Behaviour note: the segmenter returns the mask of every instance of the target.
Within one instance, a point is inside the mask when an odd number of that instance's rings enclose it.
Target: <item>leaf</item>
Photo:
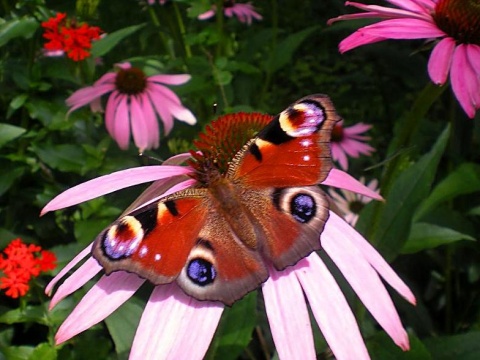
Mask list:
[[[422,250],[434,248],[438,246],[451,243],[462,240],[469,240],[473,241],[476,240],[472,236],[462,233],[450,228],[428,223],[414,223],[411,228],[410,235],[402,250],[403,254],[420,252]]]
[[[1,347],[0,350],[0,355],[3,355],[3,358],[7,360],[29,360],[32,353],[33,353],[34,349],[33,347],[29,346],[9,346],[7,347]]]
[[[11,163],[1,168],[4,170],[0,174],[0,196],[10,189],[13,184],[20,179],[20,178],[24,173],[26,169],[20,166],[13,166]]]
[[[145,24],[139,24],[124,28],[108,34],[104,37],[97,41],[93,42],[92,49],[91,53],[93,57],[100,57],[108,53],[112,49],[119,43],[126,38],[145,26]]]
[[[392,339],[388,337],[385,333],[379,332],[367,341],[367,347],[372,360],[382,360],[386,359],[391,360],[420,360],[437,359],[431,356],[428,350],[420,340],[412,334],[409,334],[410,346],[410,351],[404,351],[393,343]]]
[[[0,148],[10,141],[14,140],[14,139],[19,137],[27,131],[23,128],[17,126],[9,125],[11,124],[0,123]]]
[[[28,358],[30,360],[56,360],[57,358],[57,353],[54,347],[47,343],[44,343],[40,344],[36,347]]]
[[[424,342],[435,360],[448,360],[452,359],[471,360],[476,360],[480,358],[480,331],[471,332],[459,335],[445,336],[427,339]]]
[[[265,65],[266,69],[264,70],[269,73],[273,73],[289,63],[290,63],[294,53],[301,45],[304,40],[315,31],[320,27],[314,26],[290,35],[276,46],[273,50],[270,57],[267,61]]]
[[[14,19],[6,22],[0,25],[0,47],[6,44],[11,40],[20,37],[27,39],[33,36],[33,35],[39,26],[39,24],[36,19],[32,18],[24,17],[25,18]]]
[[[438,164],[447,144],[450,132],[449,126],[447,126],[434,145],[431,151],[423,156],[414,164],[401,173],[392,185],[391,189],[385,203],[371,205],[365,208],[366,211],[372,210],[373,206],[382,206],[376,230],[373,236],[372,240],[379,250],[386,258],[391,259],[395,257],[403,247],[408,237],[412,221],[412,217],[419,203],[428,196],[433,181],[435,176]],[[357,225],[360,231],[367,225],[364,217]]]
[[[439,204],[452,199],[460,195],[468,194],[480,191],[480,165],[472,163],[463,163],[438,184],[424,201],[416,212],[414,219],[418,220],[425,216],[429,212],[436,208]]]
[[[0,323],[9,324],[34,322],[37,323],[47,325],[46,312],[45,306],[41,305],[37,306],[32,306],[30,305],[23,309],[18,308],[5,312],[0,315]]]
[[[105,321],[107,327],[113,340],[117,354],[129,353],[143,310],[143,307],[139,300],[134,299],[134,298],[122,305],[123,306],[106,318]]]
[[[236,303],[230,308],[225,309],[215,336],[205,359],[237,359],[250,342],[256,323],[256,318],[250,314],[255,314],[256,301],[257,297],[257,292],[252,292]]]

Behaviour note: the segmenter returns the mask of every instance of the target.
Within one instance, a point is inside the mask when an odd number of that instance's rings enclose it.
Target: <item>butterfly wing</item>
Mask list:
[[[93,255],[104,268],[107,274],[119,270],[131,271],[157,285],[176,281],[186,293],[200,300],[217,300],[230,305],[257,287],[268,278],[268,272],[259,252],[255,249],[247,246],[235,235],[225,217],[220,215],[207,189],[187,189],[122,217],[102,232],[97,238],[93,247]]]
[[[228,172],[227,176],[233,179],[241,179],[246,186],[255,187],[281,187],[315,185],[321,183],[326,177],[332,166],[330,149],[331,131],[339,118],[328,96],[317,94],[300,99],[278,115],[253,139],[247,143],[241,151],[237,153]]]

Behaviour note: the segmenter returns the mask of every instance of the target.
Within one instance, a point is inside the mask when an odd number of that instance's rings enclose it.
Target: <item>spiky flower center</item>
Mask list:
[[[344,130],[342,125],[338,124],[335,124],[331,134],[331,141],[334,142],[340,143],[343,140],[344,136]]]
[[[459,43],[480,45],[480,0],[439,0],[436,6],[433,16],[435,22],[440,29],[453,38]]]
[[[138,68],[132,67],[127,69],[120,69],[117,74],[115,81],[115,85],[117,90],[121,93],[129,95],[135,95],[141,93],[145,90],[146,86],[146,77],[144,72]]]
[[[189,163],[196,171],[194,176],[202,185],[207,185],[217,178],[225,175],[234,157],[244,146],[253,137],[272,120],[273,116],[257,113],[238,113],[222,116],[220,117],[207,126],[204,132],[199,135],[199,139],[193,142],[194,145],[200,153],[191,151],[192,159]]]

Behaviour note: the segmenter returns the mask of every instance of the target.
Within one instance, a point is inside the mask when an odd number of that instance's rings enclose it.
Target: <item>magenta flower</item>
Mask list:
[[[148,77],[138,68],[133,67],[128,63],[117,64],[118,71],[105,74],[91,86],[76,91],[65,101],[70,108],[69,113],[89,103],[92,111],[102,111],[101,98],[105,94],[110,93],[106,106],[105,116],[107,129],[109,133],[116,141],[121,149],[128,149],[131,130],[135,144],[141,152],[148,149],[159,147],[160,131],[157,116],[162,120],[164,134],[167,135],[172,130],[174,117],[191,125],[197,123],[194,115],[182,105],[178,96],[164,85],[177,85],[185,83],[190,79],[190,75],[183,74],[177,75],[156,75]]]
[[[356,47],[389,39],[439,39],[435,44],[428,63],[428,72],[431,79],[436,85],[443,85],[446,81],[449,73],[453,91],[459,103],[469,117],[473,118],[480,105],[480,9],[475,1],[445,0],[386,0],[400,9],[371,5],[366,5],[355,2],[348,2],[344,4],[353,6],[367,12],[363,13],[345,15],[329,20],[329,24],[341,20],[347,20],[363,18],[375,18],[386,19],[378,23],[361,28],[340,43],[339,48],[342,53]]]
[[[282,272],[270,268],[270,277],[263,285],[262,290],[271,331],[280,359],[298,358],[311,359],[316,358],[312,331],[307,306],[307,301],[320,328],[337,359],[369,359],[368,353],[353,314],[341,290],[321,259],[315,252]],[[223,310],[223,304],[211,301],[199,301],[185,294],[175,283],[155,286],[141,318],[130,353],[130,359],[184,358],[203,359],[216,329]],[[391,299],[381,279],[385,281],[411,303],[415,304],[415,298],[409,289],[368,242],[339,216],[331,211],[321,237],[322,247],[335,263],[372,315],[398,346],[405,350],[409,348],[408,336],[402,325]],[[42,213],[67,207],[130,186],[149,181],[155,181],[128,210],[132,210],[172,193],[194,185],[196,180],[185,180],[184,175],[194,172],[191,167],[178,165],[191,155],[183,154],[167,160],[164,165],[133,168],[97,178],[65,191],[47,204]],[[102,277],[87,293],[60,327],[56,336],[56,344],[62,343],[106,318],[137,291],[145,280],[132,273],[120,271]],[[45,291],[50,294],[57,283],[87,256],[87,260],[60,285],[52,299],[50,307],[54,307],[61,300],[81,287],[102,270],[96,260],[89,256],[91,245],[78,254],[51,282]],[[379,195],[340,170],[332,169],[323,184],[345,189],[378,199]]]
[[[328,189],[328,193],[333,199],[335,205],[341,212],[344,218],[350,225],[355,226],[359,216],[359,212],[362,210],[365,205],[371,202],[372,198],[367,196],[346,190],[340,188],[340,193],[332,189]],[[377,179],[373,179],[366,185],[369,189],[379,195],[378,183]],[[359,179],[362,184],[365,184],[366,178],[362,177]]]
[[[224,6],[223,8],[225,16],[230,17],[236,16],[239,21],[243,23],[251,24],[253,19],[262,20],[262,16],[256,12],[252,4],[251,3],[239,4],[232,0],[224,1]],[[214,4],[211,9],[204,13],[200,14],[197,18],[201,20],[205,20],[210,18],[214,16],[216,12],[216,7]]]
[[[343,121],[340,122],[336,123],[332,132],[331,141],[332,158],[337,161],[342,169],[347,170],[348,168],[348,160],[347,155],[354,158],[357,158],[361,155],[365,155],[370,156],[375,149],[364,142],[370,140],[370,137],[361,134],[369,130],[373,126],[362,123],[358,123],[350,127],[343,127]]]

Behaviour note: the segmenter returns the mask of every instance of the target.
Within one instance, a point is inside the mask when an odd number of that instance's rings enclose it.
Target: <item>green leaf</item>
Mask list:
[[[402,254],[411,253],[415,253],[422,250],[434,248],[438,246],[451,243],[462,240],[469,240],[473,241],[476,239],[471,236],[449,228],[427,223],[414,223],[412,226],[409,238],[402,249]]]
[[[23,128],[17,126],[9,125],[11,124],[0,123],[0,148],[10,141],[14,140],[14,139],[19,137],[27,131]]]
[[[438,164],[447,144],[450,132],[449,125],[447,127],[440,136],[430,152],[421,157],[418,162],[414,164],[401,173],[392,185],[391,189],[385,203],[371,205],[382,207],[376,230],[373,236],[372,240],[382,254],[390,260],[397,255],[402,248],[408,237],[412,221],[412,217],[419,203],[429,194],[431,186],[435,176]],[[365,223],[359,223],[360,226],[365,226]]]
[[[8,324],[23,323],[33,322],[48,325],[47,316],[47,311],[43,305],[35,306],[29,305],[24,309],[17,308],[6,312],[0,315],[0,323]]]
[[[20,177],[24,174],[26,169],[23,167],[9,164],[1,168],[4,172],[0,172],[0,196],[7,192],[15,182],[19,180]]]
[[[79,220],[75,222],[74,227],[74,233],[75,237],[79,243],[86,245],[95,239],[100,232],[111,223],[113,218],[107,219],[93,219]]]
[[[471,360],[476,360],[480,358],[480,331],[477,331],[464,334],[451,336],[445,336],[427,339],[424,342],[426,346],[430,351],[434,360],[448,360],[452,359]]]
[[[7,44],[11,40],[20,37],[27,39],[33,36],[33,35],[39,26],[39,23],[33,18],[25,17],[23,18],[10,20],[0,25],[0,46]]]
[[[142,303],[136,299],[132,299],[121,306],[118,310],[105,319],[105,322],[108,329],[113,340],[117,354],[127,354],[130,350],[144,307]]]
[[[460,195],[468,194],[480,191],[480,165],[472,163],[464,163],[452,172],[436,186],[428,197],[423,202],[416,212],[414,219],[416,220],[420,219],[443,202],[450,200]]]
[[[278,70],[289,63],[290,63],[295,51],[299,48],[304,40],[315,31],[320,27],[314,26],[290,35],[276,46],[272,53],[270,57],[267,61],[265,65],[267,72],[272,73]]]
[[[372,360],[382,360],[386,359],[391,360],[420,360],[437,359],[432,357],[425,345],[416,337],[412,334],[409,334],[410,346],[410,351],[404,351],[393,342],[391,338],[387,336],[384,332],[379,332],[367,341],[367,347]]]
[[[57,358],[57,354],[56,349],[49,344],[47,343],[43,343],[41,344],[40,344],[36,347],[28,358],[30,360],[56,360]]]
[[[108,34],[100,40],[93,42],[92,49],[91,53],[93,57],[100,57],[106,54],[118,44],[123,40],[145,26],[145,24],[139,24],[124,28]]]
[[[252,292],[236,303],[230,308],[226,308],[224,312],[215,336],[213,341],[207,354],[206,359],[237,359],[250,342],[256,323],[256,317],[250,314],[256,314],[257,292]]]
[[[3,355],[5,360],[30,360],[31,355],[33,354],[34,348],[30,346],[10,346],[8,347],[1,347],[0,350],[0,355]]]

